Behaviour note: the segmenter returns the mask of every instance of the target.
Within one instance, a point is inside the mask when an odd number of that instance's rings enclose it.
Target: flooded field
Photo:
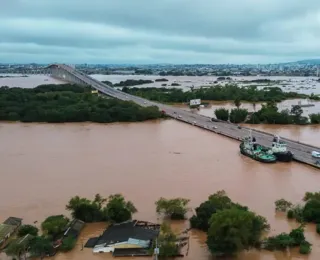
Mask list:
[[[191,199],[190,206],[196,207],[211,194],[223,188],[233,200],[249,206],[252,210],[266,217],[271,225],[271,234],[288,231],[297,225],[293,222],[288,222],[286,218],[274,212],[274,201],[281,197],[298,203],[306,191],[319,191],[320,175],[318,170],[296,163],[267,165],[259,163],[239,154],[239,143],[191,126],[171,120],[161,120],[143,123],[117,124],[40,124],[0,123],[0,154],[1,176],[0,203],[0,222],[10,216],[22,217],[25,224],[38,221],[37,226],[47,216],[60,213],[67,214],[65,206],[70,197],[77,195],[91,198],[97,193],[106,196],[115,193],[122,193],[135,204],[139,211],[134,217],[143,220],[158,222],[154,203],[160,196],[171,197],[181,196]],[[83,231],[76,247],[71,253],[55,255],[54,260],[79,260],[110,259],[110,255],[104,254],[93,255],[90,249],[81,250],[82,245],[89,238],[101,233],[105,226],[102,222],[87,226]],[[183,259],[190,260],[212,260],[206,248],[204,233],[192,231],[191,236],[189,255]],[[281,252],[276,253],[252,251],[241,255],[236,259],[245,260],[273,260],[304,259],[293,250],[291,256]],[[320,253],[320,240],[313,225],[306,227],[306,237],[313,245],[313,252],[307,259],[318,260]],[[188,226],[188,221],[172,223],[175,230],[181,230]],[[1,254],[1,260],[6,258]]]
[[[137,79],[153,80],[161,78],[167,78],[168,82],[156,82],[149,84],[140,85],[134,87],[169,87],[170,89],[172,83],[177,83],[181,86],[175,86],[175,88],[180,88],[184,90],[190,90],[190,87],[212,86],[217,79],[217,76],[155,76],[133,75],[103,75],[97,74],[95,75],[89,75],[100,81],[109,81],[113,83],[119,83],[120,81],[124,81],[128,79]],[[249,85],[243,81],[247,81],[261,79],[267,79],[278,82],[273,82],[268,85],[268,83],[250,83],[253,85],[258,85],[262,88],[268,86],[279,87],[286,91],[291,91],[308,94],[314,93],[315,94],[320,94],[320,81],[315,77],[281,77],[253,76],[251,77],[231,77],[232,81],[222,81],[218,84],[236,83],[240,85]],[[16,77],[17,75],[14,74],[10,75],[15,77],[8,78],[0,78],[0,86],[20,87],[31,88],[41,84],[61,84],[62,82],[48,76],[40,75],[30,75],[27,77]],[[162,86],[162,84],[166,84],[166,86]]]

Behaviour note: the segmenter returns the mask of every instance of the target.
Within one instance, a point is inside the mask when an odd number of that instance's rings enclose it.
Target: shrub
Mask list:
[[[65,238],[64,238],[61,245],[59,249],[64,252],[66,252],[72,250],[75,246],[77,241],[74,237],[70,236],[69,236]]]
[[[309,242],[305,241],[301,243],[300,246],[299,250],[300,254],[309,254],[311,251],[312,250],[311,245]]]

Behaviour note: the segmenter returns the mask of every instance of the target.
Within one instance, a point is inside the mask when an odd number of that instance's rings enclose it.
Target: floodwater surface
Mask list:
[[[1,167],[0,212],[0,222],[11,216],[22,217],[24,223],[32,223],[36,221],[38,226],[47,216],[57,214],[70,214],[64,210],[69,198],[76,195],[92,198],[97,193],[106,196],[116,193],[121,193],[135,204],[139,212],[133,216],[137,219],[156,222],[160,221],[156,215],[154,202],[162,196],[169,198],[180,197],[190,198],[190,207],[196,207],[214,192],[224,189],[233,200],[250,207],[250,209],[267,218],[271,226],[271,234],[287,232],[297,224],[274,212],[274,201],[282,197],[295,203],[300,201],[306,191],[319,191],[320,171],[298,163],[277,163],[272,165],[259,163],[239,154],[239,143],[203,130],[172,120],[160,120],[143,123],[95,124],[91,123],[75,124],[38,124],[0,123],[0,163]],[[55,255],[54,260],[95,260],[112,258],[107,254],[94,255],[90,249],[80,250],[87,239],[101,233],[106,225],[102,223],[87,225],[80,236],[77,246],[71,253]],[[207,260],[212,259],[206,248],[204,234],[197,231],[191,231],[190,248],[186,260]],[[251,251],[240,255],[237,259],[244,260],[273,260],[302,259],[295,250],[290,255],[281,252]],[[308,259],[313,260],[319,259],[320,251],[320,240],[313,225],[308,225],[306,229],[306,237],[313,245],[313,250]],[[182,230],[188,227],[188,221],[172,223],[175,230]],[[0,259],[6,259],[1,254]]]

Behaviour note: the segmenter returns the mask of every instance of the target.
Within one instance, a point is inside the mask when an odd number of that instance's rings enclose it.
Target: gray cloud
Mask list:
[[[0,9],[0,62],[53,62],[58,61],[72,63],[86,62],[91,63],[155,63],[159,62],[176,63],[260,63],[290,61],[308,58],[316,58],[320,56],[320,0],[198,0],[163,0],[159,1],[143,0],[44,0],[10,0],[3,3]]]

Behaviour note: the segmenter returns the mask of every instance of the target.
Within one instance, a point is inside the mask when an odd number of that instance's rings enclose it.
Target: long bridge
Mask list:
[[[247,136],[250,129],[245,127],[239,128],[237,125],[222,121],[217,120],[213,121],[208,117],[193,113],[192,112],[171,106],[155,102],[139,97],[125,93],[97,80],[75,69],[74,67],[63,64],[53,64],[48,67],[51,76],[64,81],[81,85],[88,85],[104,94],[121,100],[132,101],[142,106],[156,106],[161,110],[165,112],[167,116],[171,117],[178,120],[221,135],[240,141],[243,137]],[[316,167],[320,169],[320,166],[316,164],[316,159],[312,157],[311,152],[315,150],[320,150],[320,148],[285,138],[282,138],[287,144],[288,149],[294,153],[294,160]],[[272,134],[252,129],[252,135],[256,137],[259,143],[270,148],[274,137]]]

